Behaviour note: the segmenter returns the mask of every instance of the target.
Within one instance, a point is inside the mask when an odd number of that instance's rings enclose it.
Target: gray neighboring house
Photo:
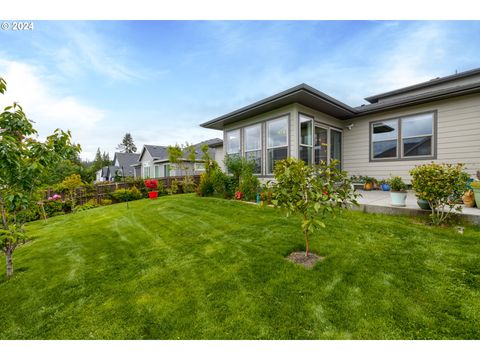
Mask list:
[[[138,162],[140,154],[136,153],[124,153],[116,152],[113,161],[113,165],[107,166],[102,167],[102,169],[98,170],[96,174],[96,182],[107,181],[113,181],[117,174],[121,176],[130,177],[136,177],[135,169],[131,166]]]
[[[410,182],[409,170],[416,165],[432,162],[444,163],[464,163],[469,174],[473,176],[480,167],[480,68],[432,80],[365,98],[368,104],[355,107],[350,106],[306,84],[299,85],[201,124],[204,128],[223,130],[225,154],[237,154],[256,160],[256,174],[261,178],[271,178],[275,161],[289,157],[301,158],[308,163],[316,163],[337,159],[341,161],[341,167],[351,175],[368,175],[382,180],[396,174]]]
[[[185,175],[183,171],[175,168],[175,164],[169,163],[168,146],[144,145],[136,163],[132,165],[135,170],[136,177],[140,177],[145,179],[150,178],[159,178],[173,176],[181,176]],[[187,165],[190,170],[196,175],[200,174],[205,170],[202,155],[201,147],[206,143],[209,147],[209,153],[212,158],[217,159],[220,155],[223,160],[223,140],[216,138],[194,144],[196,155],[196,162]],[[185,158],[188,156],[185,153]]]

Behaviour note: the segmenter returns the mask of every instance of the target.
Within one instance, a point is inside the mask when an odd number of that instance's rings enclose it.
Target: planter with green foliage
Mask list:
[[[463,170],[463,164],[441,164],[432,163],[418,166],[417,166],[409,172],[412,177],[412,187],[418,197],[428,201],[431,208],[431,212],[430,216],[433,224],[438,225],[446,221],[453,210],[461,211],[461,206],[452,201],[453,194],[461,194],[465,193],[467,181],[469,177]]]
[[[478,180],[470,183],[470,185],[474,193],[475,201],[477,207],[480,208],[480,180]]]
[[[406,207],[407,190],[407,186],[400,176],[395,176],[387,180],[387,183],[390,187],[391,203],[392,206],[401,207]]]

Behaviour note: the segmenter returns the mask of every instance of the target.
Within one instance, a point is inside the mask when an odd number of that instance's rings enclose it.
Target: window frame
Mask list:
[[[315,161],[314,157],[315,155],[314,148],[315,124],[315,120],[314,116],[308,115],[304,113],[298,112],[298,158],[300,159],[301,148],[309,148],[310,150],[310,161],[307,165],[313,164]],[[302,143],[302,136],[301,131],[302,117],[308,119],[309,122],[310,120],[310,130],[311,134],[310,135],[311,143],[310,145]]]
[[[438,112],[435,108],[435,110],[426,111],[399,116],[385,119],[375,120],[369,122],[369,162],[378,162],[401,161],[429,160],[433,160],[437,159],[437,142],[438,130],[437,128]],[[432,115],[432,135],[422,135],[422,137],[431,136],[432,138],[431,151],[432,149],[431,155],[407,156],[403,155],[404,150],[402,132],[402,120],[406,118],[423,115],[427,115],[428,114]],[[388,158],[379,158],[377,159],[373,157],[373,126],[378,123],[389,121],[396,120],[397,122],[397,156]],[[404,139],[419,137],[421,136],[408,136]]]
[[[247,153],[260,152],[260,172],[257,172],[253,174],[256,175],[262,175],[263,163],[263,124],[262,122],[258,122],[244,127],[242,128],[243,144],[243,151],[242,153],[244,158],[247,159]],[[259,143],[260,147],[256,149],[253,149],[247,150],[247,137],[246,133],[247,129],[252,128],[254,127],[259,127],[260,131]]]
[[[290,115],[280,115],[280,116],[266,120],[265,121],[265,175],[272,176],[273,172],[269,173],[269,150],[274,149],[287,148],[287,159],[290,154]],[[286,136],[286,145],[276,146],[269,147],[269,129],[268,124],[275,121],[281,120],[283,118],[286,122],[286,127],[287,131]]]
[[[225,137],[226,141],[225,154],[228,155],[241,155],[242,153],[242,138],[241,140],[242,133],[241,128],[235,128],[237,129],[233,129],[226,131]],[[238,152],[232,153],[229,152],[229,142],[230,142],[228,134],[231,133],[235,133],[233,132],[238,132],[238,136],[239,146]]]

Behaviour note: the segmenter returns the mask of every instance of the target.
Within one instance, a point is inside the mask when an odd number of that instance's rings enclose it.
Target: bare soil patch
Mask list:
[[[324,260],[324,257],[311,253],[308,254],[308,256],[305,256],[305,252],[294,252],[287,256],[287,260],[292,262],[303,266],[308,269],[311,269],[316,263]]]

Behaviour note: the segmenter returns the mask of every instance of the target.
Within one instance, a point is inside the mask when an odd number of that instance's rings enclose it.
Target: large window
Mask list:
[[[154,168],[154,176],[155,178],[159,178],[160,176],[160,167],[159,165],[155,165]]]
[[[239,130],[228,131],[226,136],[227,138],[227,148],[226,146],[227,151],[227,155],[239,155],[240,153],[240,130],[238,129]]]
[[[267,122],[267,174],[273,174],[274,166],[276,161],[284,159],[288,157],[288,117],[283,117],[277,119],[271,120]]]
[[[300,137],[299,154],[299,158],[307,164],[311,164],[312,162],[313,135],[313,119],[304,115],[300,115],[299,118]]]
[[[433,153],[433,114],[424,114],[403,118],[401,123],[402,141],[402,157],[419,156],[431,156]]]
[[[261,163],[262,155],[261,151],[262,145],[262,128],[260,123],[255,125],[244,128],[244,140],[245,158],[255,162],[254,170],[254,174],[261,174],[262,168],[262,161]]]
[[[390,120],[372,123],[371,132],[371,137],[372,141],[371,146],[371,156],[372,160],[390,159],[396,160],[420,157],[434,158],[434,113],[426,113],[402,117]]]
[[[398,128],[398,120],[397,119],[393,120],[385,121],[381,122],[372,124],[372,145],[373,159],[396,158],[397,156]]]

